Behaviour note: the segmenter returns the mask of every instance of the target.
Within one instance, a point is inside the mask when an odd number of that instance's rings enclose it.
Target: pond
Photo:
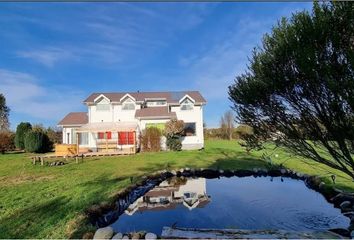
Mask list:
[[[173,177],[163,182],[146,193],[131,204],[118,219],[111,225],[116,232],[146,231],[161,234],[163,226],[169,226],[195,228],[212,228],[222,229],[226,228],[249,229],[276,229],[300,231],[313,230],[327,230],[333,228],[346,228],[349,224],[349,219],[342,215],[339,209],[333,207],[321,194],[306,187],[304,181],[278,177],[236,177],[228,178],[224,177],[212,179]]]

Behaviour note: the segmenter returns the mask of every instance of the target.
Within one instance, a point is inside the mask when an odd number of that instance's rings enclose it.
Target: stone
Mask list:
[[[146,240],[153,240],[157,239],[157,235],[153,233],[150,232],[146,234],[145,237]]]
[[[124,235],[122,239],[128,239],[130,238],[126,235]]]
[[[219,172],[221,175],[225,172],[223,170],[219,170]]]
[[[334,229],[330,229],[329,231],[334,233],[339,234],[339,235],[347,238],[348,237],[350,237],[350,232],[346,229],[340,228],[336,228]]]
[[[175,176],[176,174],[177,176],[177,172],[174,170],[172,170],[171,173],[172,174]]]
[[[326,184],[324,182],[320,182],[319,186],[318,186],[320,190],[323,190],[325,188]]]
[[[288,172],[287,171],[286,169],[280,169],[281,174],[284,175]]]
[[[140,239],[140,233],[136,232],[132,234],[131,238],[132,240],[136,240]]]
[[[111,239],[114,233],[113,228],[109,226],[107,227],[97,229],[94,235],[93,239]]]
[[[303,176],[303,174],[298,172],[296,174],[297,177],[302,178]]]
[[[342,209],[346,209],[351,207],[352,203],[349,201],[344,201],[340,204],[340,208]]]
[[[112,239],[118,239],[116,240],[120,239],[119,240],[123,238],[123,234],[119,232],[113,236]]]

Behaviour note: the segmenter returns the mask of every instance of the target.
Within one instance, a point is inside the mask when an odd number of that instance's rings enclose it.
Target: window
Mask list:
[[[166,104],[166,101],[156,101],[156,105],[161,105],[159,106],[164,105]]]
[[[184,136],[196,136],[196,123],[185,123],[184,130]]]
[[[98,132],[98,139],[104,139],[104,132]]]
[[[165,128],[165,123],[146,123],[146,128],[155,127],[159,129],[160,130],[164,130]]]
[[[98,132],[98,139],[111,139],[112,134],[110,133],[112,132]]]
[[[110,109],[110,105],[108,104],[97,104],[96,106],[96,110],[99,111],[109,111]]]
[[[122,108],[122,110],[135,110],[135,106],[134,102],[130,99],[128,99],[123,103]]]
[[[121,145],[133,145],[134,143],[134,132],[118,132],[118,144]]]
[[[181,110],[191,110],[193,109],[193,105],[192,101],[191,101],[188,99],[186,99],[186,100],[182,102],[181,106]]]
[[[79,144],[82,145],[88,145],[88,133],[86,132],[82,133],[81,132],[79,138],[80,140]]]

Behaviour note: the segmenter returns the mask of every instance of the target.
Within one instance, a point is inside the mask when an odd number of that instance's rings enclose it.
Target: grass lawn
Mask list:
[[[28,154],[10,154],[0,155],[0,238],[56,238],[79,237],[81,232],[88,230],[90,226],[85,225],[83,219],[83,211],[93,204],[105,201],[109,201],[116,192],[129,185],[131,177],[136,180],[140,177],[159,170],[185,167],[196,168],[249,169],[256,167],[266,168],[268,164],[261,159],[262,152],[257,152],[247,155],[236,141],[207,140],[205,150],[198,151],[164,152],[139,154],[132,156],[125,156],[85,159],[83,164],[70,164],[54,167],[44,167],[37,165],[32,165]],[[286,151],[278,149],[273,153],[279,156],[271,158],[274,164],[282,164],[287,167],[305,173],[322,176],[325,182],[331,184],[329,177],[330,171],[325,166],[291,156]],[[335,172],[337,176],[336,187],[354,191],[354,183],[345,175]],[[273,151],[269,145],[267,152]]]

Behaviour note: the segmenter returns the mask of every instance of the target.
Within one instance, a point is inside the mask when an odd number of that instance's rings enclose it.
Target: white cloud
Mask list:
[[[48,48],[40,49],[25,50],[19,51],[17,53],[18,58],[19,57],[31,59],[44,65],[48,67],[52,67],[59,61],[65,60],[71,58],[73,58],[73,54],[69,51],[65,49],[56,47],[46,47]]]
[[[71,8],[62,8],[61,14],[50,14],[55,11],[51,7],[37,15],[31,14],[23,14],[24,16],[14,13],[10,16],[15,25],[17,22],[20,26],[24,23],[35,25],[53,32],[62,39],[48,45],[32,45],[28,48],[21,48],[16,52],[16,56],[34,61],[51,68],[62,61],[77,60],[89,64],[103,63],[105,67],[120,67],[119,63],[124,62],[124,66],[137,65],[147,57],[164,48],[183,31],[187,31],[200,25],[212,9],[209,7],[217,4],[190,3],[180,4],[171,3],[163,4],[120,3],[101,5],[97,4],[88,5],[78,4]],[[36,43],[39,36],[29,33],[21,32],[21,39],[29,39],[31,43]],[[71,16],[67,18],[58,17],[61,15]],[[80,6],[80,13],[76,7]]]
[[[8,104],[11,109],[11,112],[25,114],[31,117],[40,119],[58,121],[64,116],[62,115],[77,109],[72,106],[78,106],[78,102],[82,101],[83,97],[83,92],[76,92],[69,89],[58,86],[44,87],[35,76],[25,73],[11,71],[4,69],[0,69],[0,92],[4,94]],[[22,119],[26,121],[30,121],[30,119]]]

